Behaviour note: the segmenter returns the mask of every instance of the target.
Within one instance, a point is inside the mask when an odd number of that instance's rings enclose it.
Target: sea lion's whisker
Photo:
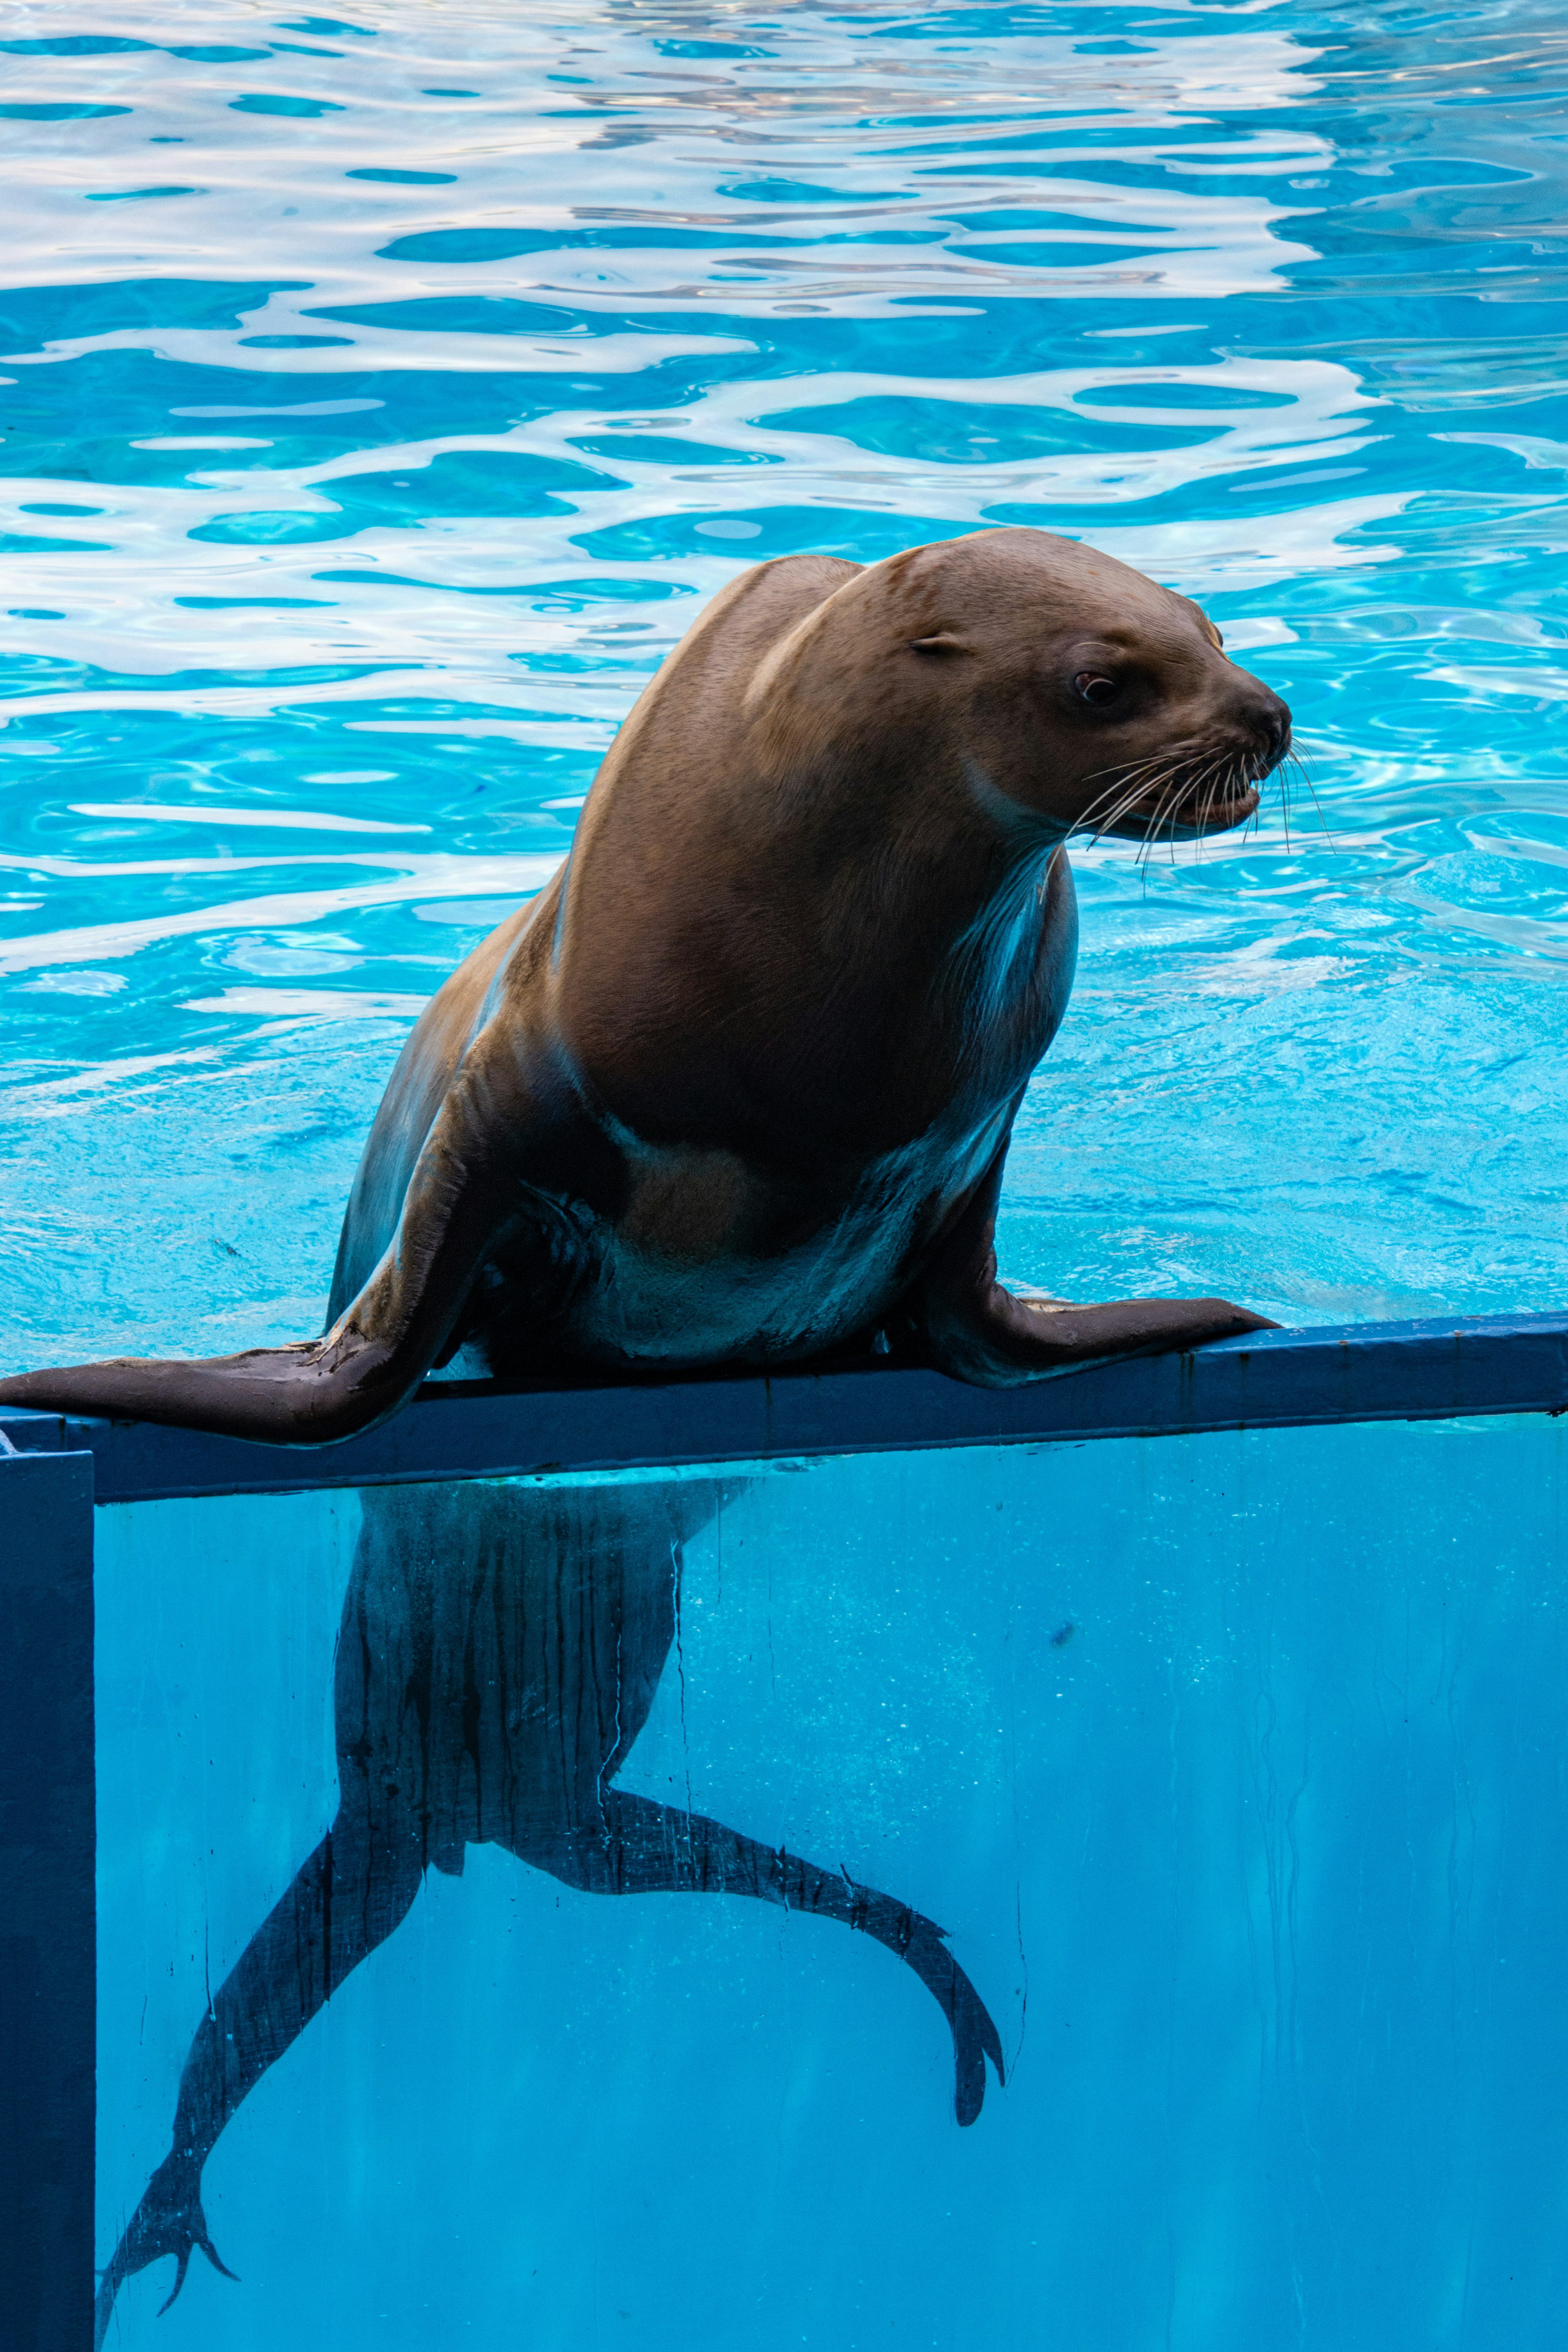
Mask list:
[[[1163,772],[1145,784],[1138,798],[1143,800],[1152,797],[1153,804],[1145,821],[1135,860],[1139,866],[1145,866],[1154,841],[1159,837],[1167,809],[1183,793],[1190,762],[1178,757],[1169,762]]]
[[[1166,809],[1173,796],[1173,789],[1179,793],[1179,787],[1167,782],[1162,789],[1152,814],[1146,822],[1138,854],[1139,862],[1146,864],[1155,843],[1160,837]]]
[[[1211,817],[1220,798],[1230,798],[1244,779],[1243,765],[1234,752],[1222,752],[1210,761],[1205,770],[1202,771],[1192,787],[1193,796],[1197,799],[1195,830],[1200,858]]]
[[[1125,785],[1118,783],[1098,795],[1084,812],[1079,829],[1094,838],[1101,828],[1101,818],[1113,822],[1107,813],[1122,805],[1127,796]]]
[[[1287,856],[1292,855],[1289,824],[1289,809],[1288,782],[1286,777],[1280,773],[1280,808]]]
[[[1091,839],[1099,839],[1163,780],[1157,772],[1153,778],[1138,772],[1131,780],[1125,775],[1091,804],[1081,824],[1091,831]],[[1140,770],[1159,769],[1161,762],[1148,761],[1140,764]]]
[[[1151,771],[1156,775],[1167,763],[1168,754],[1141,761],[1122,763],[1117,768],[1093,772],[1111,776],[1113,780],[1089,805],[1075,828],[1095,832],[1104,828],[1097,823],[1106,804],[1114,802],[1120,811],[1153,788]]]
[[[1162,763],[1170,754],[1163,753],[1136,761],[1121,761],[1088,773],[1082,780],[1086,783],[1103,777],[1112,780],[1106,789],[1112,792],[1131,778]]]
[[[1134,792],[1149,789],[1150,779],[1163,772],[1168,765],[1168,754],[1133,764],[1130,763],[1115,773],[1113,779],[1091,806],[1097,805],[1131,789]]]
[[[1201,839],[1215,818],[1223,800],[1238,794],[1253,782],[1253,755],[1227,750],[1208,752],[1183,750],[1138,762],[1124,762],[1092,773],[1086,782],[1103,775],[1112,780],[1087,806],[1075,828],[1097,842],[1119,824],[1138,803],[1152,804],[1142,834],[1142,851],[1145,855],[1156,839],[1176,837],[1166,833],[1183,802],[1195,803],[1194,829]]]
[[[1134,785],[1121,796],[1103,817],[1098,821],[1093,837],[1098,839],[1118,824],[1152,793],[1162,789],[1171,772],[1168,769],[1163,774],[1157,774],[1152,778],[1140,778]]]
[[[1161,837],[1168,814],[1178,805],[1188,789],[1186,768],[1178,768],[1171,772],[1146,826],[1136,861],[1145,866],[1156,843]],[[1173,863],[1174,843],[1171,842]]]
[[[1297,771],[1311,799],[1320,823],[1331,851],[1338,855],[1338,846],[1325,816],[1305,757],[1292,751],[1285,763]]]
[[[1155,766],[1170,754],[1162,753],[1138,761],[1125,761],[1115,763],[1097,771],[1089,772],[1081,780],[1086,783],[1102,776],[1122,779],[1143,769]]]
[[[1215,756],[1194,776],[1185,797],[1194,803],[1194,824],[1201,855],[1203,833],[1222,779],[1227,775],[1231,764],[1230,754],[1221,753]],[[1175,835],[1172,834],[1172,852],[1173,864]]]
[[[1222,752],[1194,767],[1184,770],[1174,781],[1174,790],[1157,813],[1157,822],[1168,841],[1172,866],[1175,863],[1174,853],[1178,835],[1173,826],[1177,813],[1184,802],[1197,803],[1195,829],[1201,849],[1202,836],[1219,777],[1229,765],[1229,755]]]

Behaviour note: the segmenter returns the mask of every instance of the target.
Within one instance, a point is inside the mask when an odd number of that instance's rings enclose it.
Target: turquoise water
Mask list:
[[[1076,1294],[1217,1288],[1300,1320],[1557,1303],[1568,1113],[1559,1012],[1568,940],[1567,341],[1562,308],[1568,42],[1548,5],[936,7],[408,6],[277,18],[258,5],[16,7],[0,46],[6,236],[0,308],[3,633],[4,1298],[11,1363],[122,1349],[203,1350],[308,1333],[321,1312],[342,1202],[378,1093],[416,1008],[464,950],[560,858],[603,748],[658,658],[740,564],[806,546],[863,558],[988,522],[1032,521],[1088,538],[1199,597],[1295,711],[1318,793],[1238,839],[1142,866],[1125,845],[1083,852],[1084,953],[1071,1015],[1026,1107],[1004,1221],[1006,1269]]]

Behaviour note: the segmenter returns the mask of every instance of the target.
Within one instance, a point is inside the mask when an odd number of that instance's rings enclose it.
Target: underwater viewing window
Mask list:
[[[93,2284],[162,2179],[165,2235],[189,2190],[231,2283],[199,2251],[167,2317],[168,2258],[118,2280],[105,2341],[231,2351],[301,2341],[604,2340],[661,2347],[1039,2341],[1042,2309],[1065,2340],[1251,2347],[1292,2327],[1353,2347],[1444,2342],[1458,2304],[1500,2315],[1465,2340],[1527,2342],[1556,2306],[1563,2178],[1555,2091],[1568,2051],[1560,1959],[1568,1930],[1564,1434],[1568,1322],[1541,1318],[1282,1333],[991,1394],[898,1370],[509,1393],[435,1383],[383,1430],[321,1454],[36,1414],[5,1421],[4,1765],[14,1906],[3,1979],[5,2340],[28,2349],[91,2342]]]

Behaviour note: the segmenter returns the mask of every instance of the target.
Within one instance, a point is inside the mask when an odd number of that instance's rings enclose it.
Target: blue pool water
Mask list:
[[[1250,835],[1142,867],[1126,845],[1083,852],[1084,950],[1073,1011],[1024,1115],[1003,1225],[1006,1268],[1072,1293],[1220,1288],[1294,1320],[1540,1305],[1559,1296],[1568,1112],[1559,1006],[1568,944],[1563,244],[1567,41],[1550,5],[952,7],[372,5],[347,17],[183,0],[14,8],[0,44],[6,235],[0,307],[2,635],[0,968],[6,1006],[0,1288],[12,1364],[119,1349],[206,1351],[312,1329],[360,1139],[414,1012],[462,952],[560,857],[603,747],[659,657],[738,565],[803,546],[864,557],[989,522],[1030,521],[1084,536],[1199,596],[1296,712],[1317,791]]]

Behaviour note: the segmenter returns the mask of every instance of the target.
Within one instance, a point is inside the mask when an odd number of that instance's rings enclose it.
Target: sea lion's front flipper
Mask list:
[[[1268,1319],[1223,1298],[1142,1298],[1086,1304],[1013,1295],[998,1280],[993,1231],[1005,1155],[1005,1144],[941,1246],[922,1282],[916,1315],[939,1368],[974,1385],[1000,1388],[1018,1385],[1116,1356],[1183,1350],[1241,1334],[1279,1328]]]
[[[330,1330],[318,1339],[195,1361],[125,1360],[28,1373],[0,1381],[0,1405],[143,1420],[273,1443],[304,1444],[346,1439],[395,1412],[443,1352],[465,1307],[471,1286],[493,1247],[505,1242],[515,1286],[518,1269],[527,1267],[540,1319],[551,1313],[574,1270],[564,1263],[557,1224],[540,1208],[535,1230],[523,1174],[532,1152],[550,1144],[553,1126],[531,1095],[512,1056],[499,1051],[471,1055],[447,1093],[416,1160],[393,1238],[368,1279]]]
[[[871,1936],[910,1967],[941,2006],[953,2037],[956,2120],[966,2126],[978,2117],[984,2095],[986,2057],[1005,2081],[1004,2057],[997,2029],[973,1985],[948,1948],[944,1930],[893,1897],[782,1850],[771,1848],[703,1816],[689,1814],[640,1797],[607,1789],[602,1798],[602,1821],[569,1843],[543,1850],[528,1841],[515,1847],[521,1858],[575,1886],[604,1893],[701,1892],[750,1895],[790,1910],[832,1918]]]

